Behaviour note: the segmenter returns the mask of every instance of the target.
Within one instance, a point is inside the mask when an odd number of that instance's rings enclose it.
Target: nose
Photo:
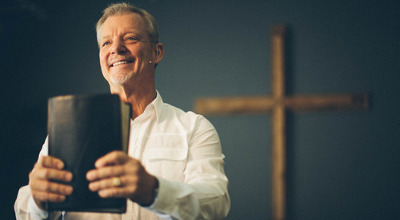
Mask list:
[[[123,41],[119,40],[115,40],[112,45],[111,48],[111,53],[114,54],[124,54],[127,50]]]

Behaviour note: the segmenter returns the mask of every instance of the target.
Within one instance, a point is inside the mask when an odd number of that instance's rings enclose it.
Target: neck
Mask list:
[[[120,89],[115,89],[111,88],[111,93],[114,94],[118,94],[120,98],[121,101],[128,103],[130,103],[132,107],[132,119],[134,119],[143,113],[146,107],[155,99],[156,95],[156,93],[155,86],[148,86],[150,87],[136,89],[132,88],[120,87]]]

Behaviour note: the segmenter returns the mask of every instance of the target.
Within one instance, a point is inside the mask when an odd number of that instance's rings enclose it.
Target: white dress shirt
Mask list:
[[[217,132],[210,122],[202,116],[191,112],[185,112],[171,105],[164,103],[158,91],[156,99],[148,105],[143,113],[131,122],[130,141],[128,151],[129,155],[141,161],[147,171],[159,179],[159,189],[157,198],[150,207],[142,207],[128,200],[126,214],[69,212],[65,214],[64,219],[103,219],[107,220],[116,219],[136,219],[140,220],[167,219],[222,219],[227,215],[230,207],[230,200],[227,188],[228,180],[224,172],[224,155],[222,154],[220,141]],[[18,220],[33,219],[45,219],[49,213],[38,208],[33,200],[29,186],[25,186],[20,189],[14,208]],[[47,155],[48,149],[47,138],[39,155]],[[51,219],[57,218],[61,213],[52,213]]]

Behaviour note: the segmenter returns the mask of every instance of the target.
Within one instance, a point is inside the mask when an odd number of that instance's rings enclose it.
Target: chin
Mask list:
[[[125,75],[118,74],[114,75],[111,75],[110,77],[110,81],[114,84],[118,85],[122,85],[126,84],[129,80],[130,79],[129,75]]]

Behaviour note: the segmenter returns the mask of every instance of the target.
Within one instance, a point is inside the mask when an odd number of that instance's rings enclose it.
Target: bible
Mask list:
[[[119,96],[108,94],[100,95],[71,95],[54,97],[49,99],[48,104],[48,133],[49,155],[61,159],[65,164],[65,169],[72,172],[74,177],[72,182],[62,184],[70,184],[74,189],[73,193],[63,202],[59,203],[48,202],[47,207],[48,211],[69,211],[92,212],[100,212],[123,213],[126,211],[126,199],[105,199],[98,196],[97,192],[90,191],[88,187],[89,183],[86,179],[86,173],[93,168],[96,160],[110,152],[116,150],[120,150],[127,152],[128,145],[131,113],[131,106],[120,101]]]

